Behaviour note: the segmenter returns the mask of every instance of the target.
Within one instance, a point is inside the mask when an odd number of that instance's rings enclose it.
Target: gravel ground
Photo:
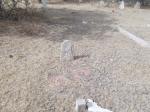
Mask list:
[[[149,112],[150,108],[150,76],[149,78],[150,70],[150,52],[149,48],[143,48],[119,33],[114,27],[116,24],[123,25],[120,21],[124,21],[124,15],[120,16],[120,12],[116,12],[115,14],[111,14],[111,9],[107,9],[102,11],[98,10],[94,11],[87,11],[88,7],[84,12],[81,7],[81,11],[77,10],[66,9],[50,9],[47,14],[50,15],[44,22],[48,27],[49,33],[45,36],[29,36],[25,35],[21,37],[18,32],[16,36],[11,33],[0,37],[0,108],[1,112],[74,112],[75,104],[75,100],[78,98],[89,98],[93,99],[101,106],[109,109],[115,112]],[[65,39],[73,40],[75,48],[75,60],[64,64],[60,63],[60,44]]]

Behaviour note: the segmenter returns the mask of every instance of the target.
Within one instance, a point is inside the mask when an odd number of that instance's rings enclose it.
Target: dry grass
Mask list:
[[[21,35],[34,36],[46,36],[44,35],[48,34],[48,29],[47,31],[48,26],[46,26],[46,24],[31,23],[25,22],[23,23],[22,24],[18,26],[18,31]]]
[[[0,21],[0,35],[9,35],[7,36],[11,35],[26,36],[36,36],[41,37],[39,36],[44,36],[48,35],[48,29],[49,27],[44,23],[31,22],[25,21],[16,22],[12,21]]]
[[[44,24],[44,20],[45,20],[43,15],[42,12],[36,9],[31,9],[30,12],[25,11],[27,10],[20,9],[19,11],[19,8],[16,15],[17,17],[17,19],[13,20],[9,20],[9,18],[5,19],[1,19],[0,22],[0,35],[13,35],[17,36],[15,35],[22,36],[44,36],[48,34],[48,24],[47,26],[45,22]]]
[[[0,21],[0,30],[2,34],[6,34],[10,36],[1,36],[0,41],[0,108],[1,112],[69,112],[74,112],[75,102],[76,98],[89,98],[93,99],[101,106],[109,109],[115,112],[149,112],[150,86],[149,87],[150,59],[150,53],[149,49],[143,49],[127,38],[123,37],[119,32],[114,32],[109,25],[114,22],[110,9],[106,12],[96,11],[100,13],[96,13],[89,11],[81,12],[81,8],[71,14],[73,6],[70,6],[68,10],[63,8],[59,10],[50,10],[49,14],[51,21],[48,26],[43,20],[39,21],[38,14],[31,22],[29,18],[18,22],[10,21]],[[73,39],[75,48],[76,60],[73,61],[65,67],[61,65],[59,58],[60,54],[60,41],[65,39]],[[133,25],[139,22],[142,24],[147,21],[132,19],[146,16],[149,17],[147,12],[141,13],[135,16],[135,12],[131,12],[132,22],[129,19],[129,12],[123,11],[127,16],[123,15],[119,18],[115,17],[125,24],[129,23]],[[31,39],[35,36],[29,36],[32,38],[22,37],[19,35],[34,35],[41,34],[40,32],[48,33],[49,38],[37,38]],[[86,20],[88,25],[82,24],[82,20]],[[88,7],[83,7],[82,10],[86,10],[91,9]],[[58,17],[54,19],[50,17]],[[129,21],[125,21],[127,17]],[[112,15],[116,16],[116,13]],[[108,21],[109,18],[112,21]],[[107,25],[109,27],[103,27]],[[74,41],[75,38],[78,41]]]

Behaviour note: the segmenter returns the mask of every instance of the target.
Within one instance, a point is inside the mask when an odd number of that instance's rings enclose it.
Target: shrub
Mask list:
[[[24,15],[26,13],[28,8],[30,8],[30,4],[31,4],[30,0],[0,0],[0,19],[7,19],[18,20],[18,19],[20,15],[18,15],[22,13],[19,12],[23,11],[22,12]]]

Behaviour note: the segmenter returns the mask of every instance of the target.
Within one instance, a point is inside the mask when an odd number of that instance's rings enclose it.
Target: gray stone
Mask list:
[[[75,107],[76,112],[86,112],[86,103],[85,99],[77,99],[76,102],[76,109]]]
[[[141,8],[141,4],[138,0],[134,6],[134,8],[139,9]]]
[[[122,11],[125,7],[124,1],[121,1],[119,7]]]
[[[87,103],[86,103],[88,107],[88,112],[113,112],[107,109],[101,108],[101,107],[97,105],[97,103],[90,99],[87,99]]]
[[[44,9],[48,8],[47,7],[48,1],[47,0],[43,0],[41,1]]]
[[[84,100],[86,99],[80,99],[76,100],[76,112],[113,112],[107,109],[101,108],[101,107],[97,105],[97,103],[90,99]]]
[[[60,60],[64,62],[65,61],[72,61],[74,58],[74,52],[73,51],[74,47],[72,41],[68,40],[64,40],[62,44],[61,45],[61,57],[60,55],[61,59]]]
[[[99,2],[99,6],[101,7],[105,7],[106,5],[104,1],[102,0]]]

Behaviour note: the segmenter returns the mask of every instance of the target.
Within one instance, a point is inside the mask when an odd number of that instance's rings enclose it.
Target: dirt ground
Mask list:
[[[137,10],[130,8],[120,11],[116,8],[100,8],[85,4],[77,5],[69,4],[53,5],[49,5],[49,9],[44,14],[44,19],[36,18],[31,21],[12,22],[8,21],[0,21],[0,98],[0,111],[3,112],[75,112],[75,102],[77,98],[91,98],[104,108],[107,108],[115,112],[149,112],[150,108],[150,76],[150,48],[143,48],[131,40],[119,33],[116,27],[118,25],[123,27],[129,31],[134,33],[146,40],[150,40],[149,36],[150,10],[146,9]],[[65,64],[65,65],[60,62],[60,48],[61,42],[66,39],[72,40],[74,42],[75,54],[75,59],[69,63]]]

